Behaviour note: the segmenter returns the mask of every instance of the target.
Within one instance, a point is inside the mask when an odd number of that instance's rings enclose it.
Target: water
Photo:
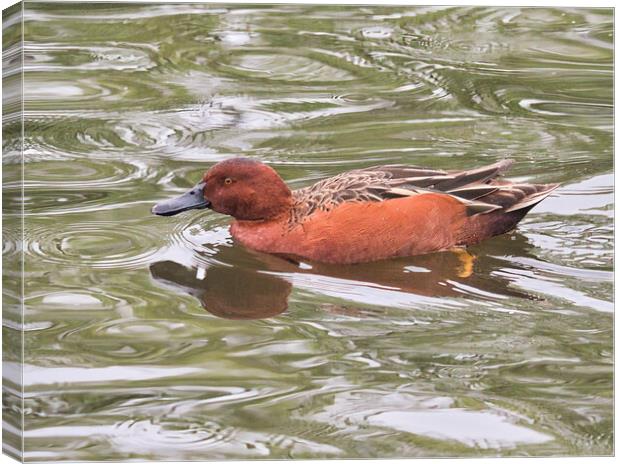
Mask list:
[[[540,9],[441,7],[336,7],[301,5],[91,5],[27,3],[25,13],[25,247],[26,251],[25,442],[27,460],[70,460],[573,455],[612,454],[613,221],[612,90],[613,25],[611,9]],[[226,227],[230,219],[211,212],[191,212],[168,218],[151,216],[149,207],[192,186],[212,163],[237,155],[249,156],[271,164],[295,189],[341,171],[380,164],[405,163],[443,169],[469,168],[509,157],[517,160],[509,177],[529,182],[562,182],[562,188],[532,211],[515,232],[470,248],[469,255],[445,253],[357,266],[296,265],[234,245]],[[5,261],[16,256],[7,245]]]

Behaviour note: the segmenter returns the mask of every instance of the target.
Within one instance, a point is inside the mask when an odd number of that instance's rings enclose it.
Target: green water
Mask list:
[[[611,9],[277,6],[181,4],[169,5],[51,4],[28,2],[24,12],[25,208],[25,455],[28,460],[57,460],[604,455],[613,453],[612,385],[613,187],[613,18]],[[562,182],[562,187],[530,213],[514,233],[492,239],[468,250],[473,257],[446,253],[358,266],[297,265],[246,250],[233,242],[226,227],[230,219],[212,212],[190,212],[166,219],[149,214],[152,204],[190,188],[213,163],[240,154],[270,163],[295,189],[341,171],[380,164],[405,163],[443,169],[470,168],[510,157],[516,160],[509,177],[527,182]],[[5,245],[5,264],[16,257],[15,247]],[[5,156],[5,172],[16,172],[15,159]],[[7,134],[18,126],[16,120],[4,120]],[[20,190],[17,183],[6,183],[7,192]]]

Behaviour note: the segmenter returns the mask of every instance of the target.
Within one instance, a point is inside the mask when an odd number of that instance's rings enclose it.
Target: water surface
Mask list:
[[[25,11],[25,237],[26,261],[25,442],[27,460],[67,460],[576,455],[612,454],[613,118],[613,18],[611,9],[496,8],[165,4],[51,4],[28,2]],[[271,164],[295,189],[344,170],[398,162],[442,169],[469,168],[509,157],[516,160],[510,176],[524,182],[562,182],[562,188],[530,213],[515,232],[486,241],[463,254],[445,253],[357,266],[298,265],[247,250],[231,241],[226,217],[210,212],[190,212],[166,219],[149,214],[151,205],[189,189],[214,162],[241,154]]]

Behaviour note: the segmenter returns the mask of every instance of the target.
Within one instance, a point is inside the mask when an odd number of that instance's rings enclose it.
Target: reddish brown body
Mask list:
[[[275,253],[329,263],[349,263],[373,261],[388,258],[416,255],[449,248],[459,243],[459,233],[466,219],[465,208],[461,203],[447,195],[429,193],[413,197],[399,198],[384,202],[344,203],[330,211],[315,213],[302,222],[291,227],[286,216],[273,220],[260,222],[252,221],[235,221],[230,229],[233,237],[249,248],[269,253]]]
[[[156,214],[169,215],[193,208],[207,207],[235,218],[231,230],[234,239],[254,250],[325,263],[356,263],[423,254],[475,243],[513,229],[529,210],[548,195],[558,185],[516,184],[495,179],[513,163],[507,160],[469,171],[443,171],[399,165],[380,166],[347,172],[292,192],[272,168],[253,160],[238,158],[218,163],[206,173],[201,184],[184,196],[161,203],[153,209]]]

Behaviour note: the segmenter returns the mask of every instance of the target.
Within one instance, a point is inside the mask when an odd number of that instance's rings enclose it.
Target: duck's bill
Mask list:
[[[187,210],[208,208],[210,206],[210,202],[204,198],[204,191],[205,183],[201,182],[190,190],[182,195],[175,198],[157,203],[151,210],[153,214],[164,216],[172,216]]]

